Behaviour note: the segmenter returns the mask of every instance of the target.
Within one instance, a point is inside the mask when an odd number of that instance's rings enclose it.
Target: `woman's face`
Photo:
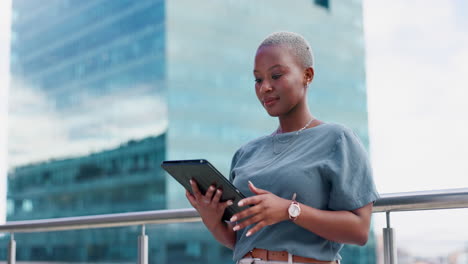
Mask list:
[[[255,59],[254,71],[256,95],[270,116],[277,116],[286,115],[300,104],[305,104],[307,85],[313,76],[308,76],[307,72],[300,64],[293,54],[291,53],[289,48],[281,45],[277,46],[265,46],[258,49]]]

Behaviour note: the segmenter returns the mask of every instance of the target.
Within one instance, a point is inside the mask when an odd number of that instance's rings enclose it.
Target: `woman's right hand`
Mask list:
[[[214,185],[210,186],[204,195],[199,191],[198,185],[196,181],[192,179],[190,182],[192,188],[193,194],[186,190],[186,196],[190,203],[198,212],[208,229],[213,230],[220,224],[222,224],[222,217],[226,208],[234,203],[230,200],[223,202],[219,202],[222,195],[222,189],[216,189]]]

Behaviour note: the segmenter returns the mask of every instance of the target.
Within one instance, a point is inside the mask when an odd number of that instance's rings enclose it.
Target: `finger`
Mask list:
[[[186,192],[186,196],[190,204],[191,204],[195,209],[197,204],[195,198],[187,189]]]
[[[212,199],[213,199],[213,195],[216,189],[213,185],[211,185],[206,192],[203,198],[203,199],[209,203],[211,203]]]
[[[231,229],[235,226],[235,223],[227,222],[226,222],[228,226],[228,228],[232,228]]]
[[[231,200],[229,200],[223,203],[220,203],[220,204],[219,208],[224,211],[226,208],[232,205],[233,205],[233,201]]]
[[[224,212],[226,209],[227,208],[235,203],[231,200],[230,200],[228,201],[227,201],[223,203],[219,203],[218,207],[221,212]]]
[[[259,213],[240,223],[235,226],[234,226],[233,230],[236,231],[244,228],[256,223],[263,221],[264,216],[261,214]]]
[[[218,204],[219,203],[222,196],[222,191],[221,189],[217,189],[215,195],[214,194],[213,198],[211,202],[214,204]]]
[[[252,235],[260,230],[264,227],[267,226],[267,225],[265,221],[262,221],[260,222],[250,229],[248,231],[246,234],[247,238],[248,237]]]
[[[250,181],[248,181],[249,184],[248,185],[249,189],[255,194],[257,195],[264,194],[270,193],[268,191],[255,187],[253,183]]]
[[[197,200],[200,200],[202,195],[198,187],[198,186],[197,182],[193,179],[191,179],[190,182],[192,189],[193,194]]]
[[[257,196],[253,196],[246,198],[243,199],[238,202],[238,206],[242,207],[243,206],[252,205],[260,203],[262,201],[263,197],[261,196],[255,195]]]
[[[242,211],[241,212],[234,215],[233,216],[230,220],[232,222],[234,222],[245,218],[258,213],[261,211],[261,207],[259,206],[255,206],[251,207]]]

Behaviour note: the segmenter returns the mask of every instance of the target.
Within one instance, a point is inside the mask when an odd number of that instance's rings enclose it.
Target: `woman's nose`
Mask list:
[[[260,90],[261,93],[265,93],[268,92],[272,90],[271,84],[267,81],[263,81],[261,85]]]

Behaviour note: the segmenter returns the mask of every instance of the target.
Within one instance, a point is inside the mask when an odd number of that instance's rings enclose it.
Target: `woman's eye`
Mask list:
[[[262,80],[260,79],[255,79],[255,83],[261,83]]]
[[[276,80],[280,78],[282,75],[280,74],[275,74],[277,75],[273,75],[272,78],[272,79]]]

